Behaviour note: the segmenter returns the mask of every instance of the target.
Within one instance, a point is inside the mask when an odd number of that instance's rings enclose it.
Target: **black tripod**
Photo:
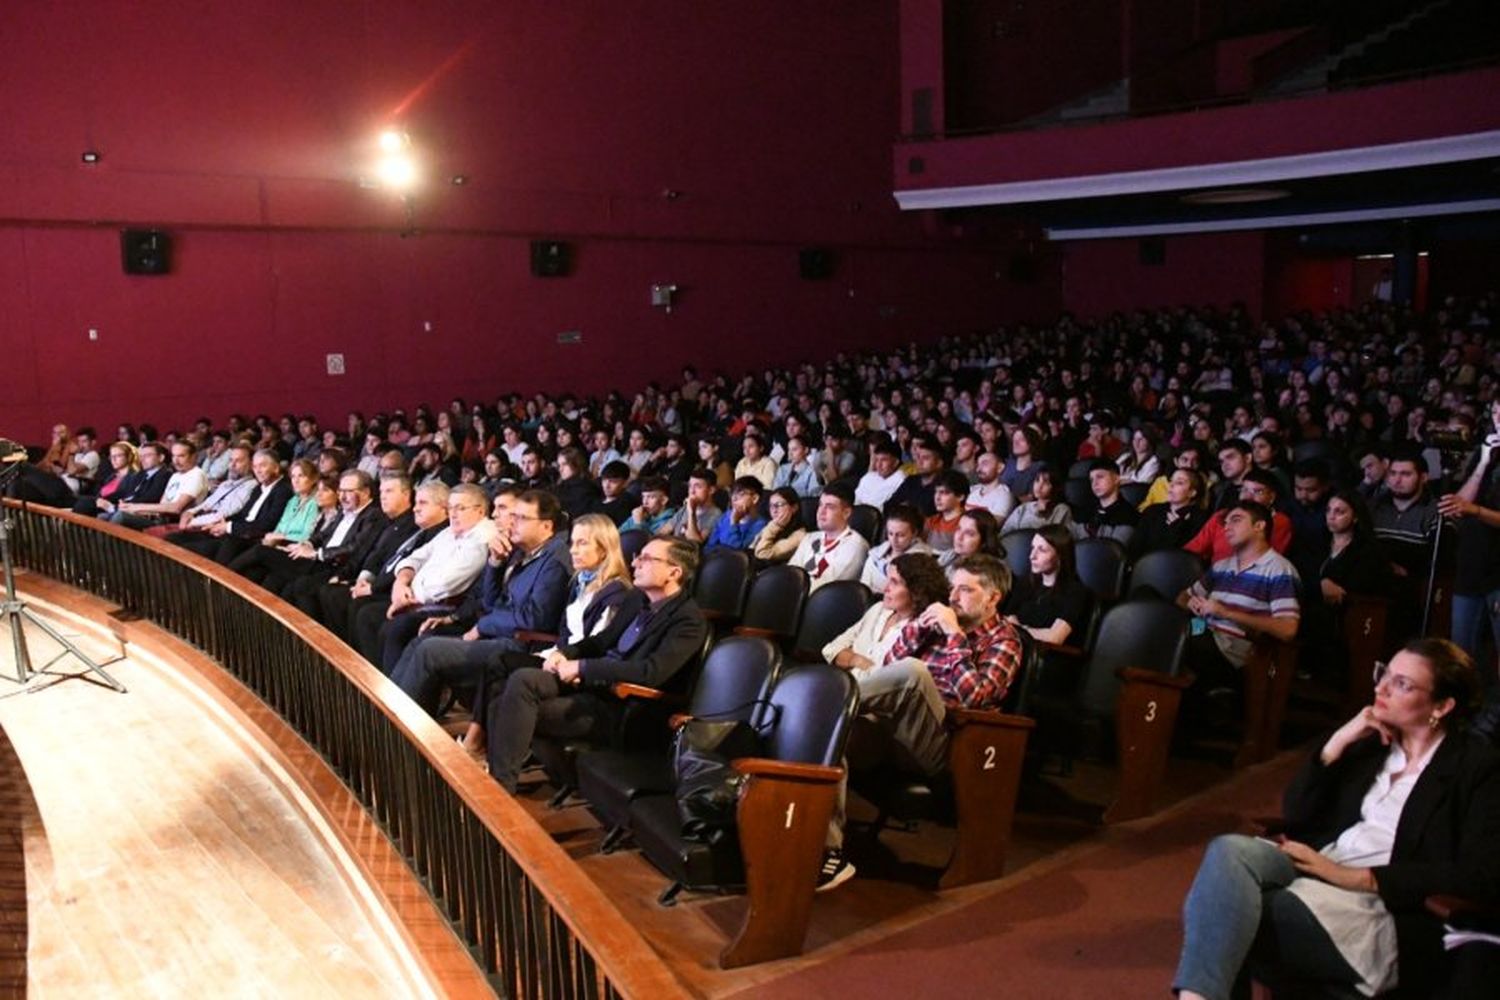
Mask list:
[[[0,604],[0,614],[10,629],[17,670],[16,681],[25,686],[54,663],[68,655],[74,656],[115,690],[123,694],[128,690],[53,626],[30,611],[20,598],[16,589],[10,546],[10,532],[14,526],[9,507],[0,507],[0,561],[3,565],[5,599]],[[40,668],[33,667],[23,627],[27,621],[44,631],[63,647],[62,651]],[[20,475],[21,461],[0,465],[0,496],[4,495],[8,486]]]

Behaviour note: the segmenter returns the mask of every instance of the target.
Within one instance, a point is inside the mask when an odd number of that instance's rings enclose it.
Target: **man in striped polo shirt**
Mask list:
[[[1206,623],[1206,630],[1191,639],[1188,657],[1204,691],[1224,686],[1239,687],[1239,671],[1248,660],[1255,636],[1264,634],[1285,642],[1295,638],[1300,618],[1298,574],[1292,564],[1271,547],[1269,540],[1273,514],[1263,505],[1243,499],[1228,509],[1223,528],[1233,553],[1215,562],[1206,574],[1180,595],[1177,602]]]

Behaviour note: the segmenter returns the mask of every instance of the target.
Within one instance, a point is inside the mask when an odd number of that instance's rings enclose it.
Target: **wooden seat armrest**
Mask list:
[[[675,732],[681,728],[694,718],[691,714],[685,713],[675,713],[669,717],[668,724],[670,730]]]
[[[1031,729],[1036,726],[1035,720],[1025,716],[1005,713],[997,710],[983,710],[949,707],[946,712],[946,717],[954,729],[972,725],[996,728]]]
[[[1158,671],[1135,667],[1123,667],[1116,671],[1116,676],[1126,682],[1134,682],[1174,688],[1181,690],[1185,689],[1191,685],[1193,679],[1190,675],[1184,674],[1174,676],[1165,674]]]
[[[740,636],[758,637],[776,640],[783,638],[783,634],[775,631],[776,630],[741,625],[734,628],[733,633]]]
[[[1276,815],[1251,816],[1249,823],[1259,836],[1274,837],[1281,834],[1286,828],[1286,821],[1282,816]]]
[[[732,765],[737,772],[749,776],[760,776],[772,778],[784,778],[826,784],[835,784],[842,779],[845,770],[841,767],[828,766],[778,760],[767,758],[739,758],[732,761]]]
[[[521,629],[513,633],[513,637],[516,641],[527,644],[534,643],[556,644],[559,639],[559,635],[545,632]]]
[[[1425,904],[1427,910],[1445,922],[1451,922],[1455,919],[1461,919],[1467,916],[1481,916],[1492,917],[1500,915],[1500,908],[1466,897],[1442,894],[1436,894],[1426,897]]]
[[[658,689],[626,682],[617,682],[612,687],[612,692],[617,698],[624,699],[635,698],[670,703],[679,703],[686,700],[682,696]]]
[[[1081,648],[1067,644],[1054,643],[1037,640],[1036,645],[1041,652],[1057,654],[1073,658],[1083,659],[1087,657],[1087,653]]]
[[[701,613],[706,620],[715,622],[734,618],[735,616],[718,609],[700,609]]]

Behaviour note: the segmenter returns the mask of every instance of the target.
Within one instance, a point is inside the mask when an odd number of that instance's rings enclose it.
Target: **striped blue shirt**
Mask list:
[[[1238,611],[1275,617],[1301,618],[1298,594],[1300,579],[1293,564],[1273,549],[1268,549],[1243,569],[1236,555],[1231,555],[1214,563],[1205,575],[1192,586],[1192,594],[1210,598]],[[1244,638],[1246,634],[1242,626],[1226,618],[1212,616],[1206,620],[1213,630]]]

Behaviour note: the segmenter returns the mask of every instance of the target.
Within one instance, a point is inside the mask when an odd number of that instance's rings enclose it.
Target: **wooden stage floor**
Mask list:
[[[414,996],[425,991],[339,869],[336,853],[307,823],[286,789],[194,694],[140,654],[106,668],[130,689],[124,696],[87,679],[39,677],[28,691],[17,688],[9,631],[0,631],[0,719],[30,783],[36,807],[23,821],[29,925],[28,996],[35,998]],[[39,629],[27,628],[33,658],[41,664],[59,647]],[[121,652],[87,636],[77,640],[101,661]],[[69,658],[51,669],[69,674],[81,668]]]

